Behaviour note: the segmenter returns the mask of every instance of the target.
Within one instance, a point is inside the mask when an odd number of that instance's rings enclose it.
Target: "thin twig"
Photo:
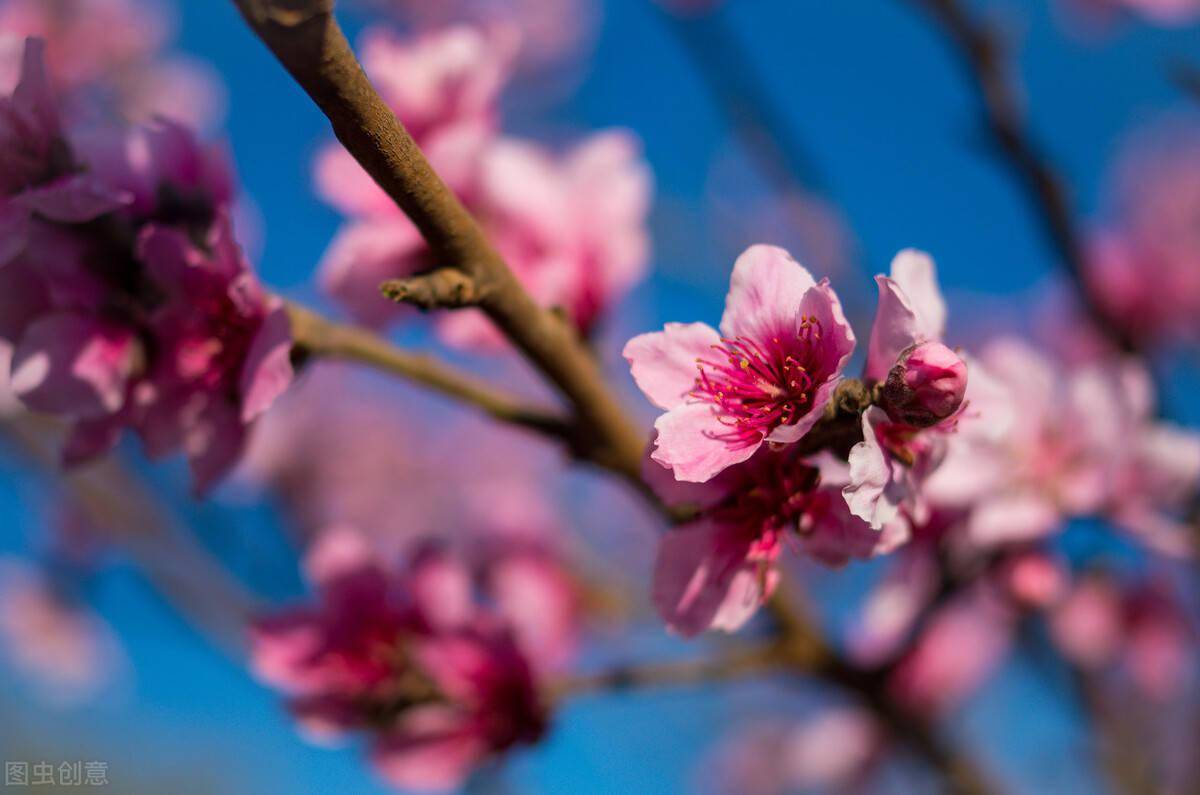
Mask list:
[[[561,316],[539,306],[523,288],[472,217],[432,169],[417,145],[369,82],[332,13],[332,0],[233,0],[249,24],[327,117],[338,140],[414,223],[441,262],[472,277],[481,308],[513,344],[522,351],[571,404],[577,427],[573,437],[577,446],[587,450],[586,458],[638,482],[645,437],[624,413],[583,340]]]
[[[1082,306],[1100,333],[1104,334],[1121,351],[1136,352],[1137,342],[1099,299],[1087,277],[1085,249],[1076,225],[1065,185],[1027,129],[1022,104],[1010,79],[1011,66],[1006,59],[1004,43],[998,33],[985,24],[974,19],[960,0],[909,0],[930,15],[957,50],[977,93],[985,126],[1026,192],[1056,252],[1065,272],[1074,284]]]
[[[337,323],[295,303],[288,303],[294,342],[304,354],[358,362],[412,381],[443,395],[473,406],[495,419],[559,439],[569,438],[570,426],[565,420],[546,410],[529,406],[517,398],[508,395],[470,375],[457,371],[429,356],[404,351],[375,334],[362,328]]]
[[[731,650],[713,657],[657,663],[621,665],[596,673],[565,677],[551,686],[552,701],[599,691],[609,692],[660,686],[677,686],[734,679],[787,668],[790,660],[777,643],[760,646]]]

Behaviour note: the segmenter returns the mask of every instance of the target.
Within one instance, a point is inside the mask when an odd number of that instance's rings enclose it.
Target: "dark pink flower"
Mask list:
[[[678,480],[705,482],[729,466],[748,460],[765,442],[788,443],[799,441],[819,419],[854,348],[855,338],[827,281],[818,282],[782,249],[761,245],[750,248],[736,261],[720,333],[703,323],[668,324],[663,331],[640,335],[629,341],[623,350],[637,384],[652,402],[667,411],[654,423],[658,434],[652,459],[672,470]]]
[[[702,487],[691,487],[686,495],[656,472],[655,464],[647,464],[651,485],[658,487],[668,502],[680,499],[700,503],[697,519],[666,533],[660,541],[654,575],[654,600],[667,625],[687,637],[709,629],[735,630],[745,623],[772,593],[778,581],[777,558],[788,544],[826,565],[835,566],[889,552],[907,540],[907,524],[893,523],[879,531],[851,515],[840,492],[846,477],[845,466],[828,457],[810,462],[799,458],[792,447],[779,450],[764,448],[745,462],[729,468]]]
[[[349,732],[366,732],[372,737],[372,763],[395,786],[426,791],[453,789],[479,764],[518,745],[536,742],[545,730],[546,718],[529,663],[503,623],[472,602],[469,576],[458,564],[433,550],[416,555],[407,571],[396,571],[377,560],[363,536],[346,528],[328,532],[311,551],[306,569],[318,590],[319,604],[259,622],[253,634],[253,664],[260,678],[290,695],[291,708],[303,728],[316,739],[332,739]]]
[[[63,455],[68,464],[86,461],[110,449],[124,427],[136,431],[152,456],[182,449],[190,461],[197,491],[203,491],[230,468],[240,455],[247,426],[291,382],[290,325],[281,302],[262,291],[234,239],[225,204],[232,198],[232,182],[224,160],[199,146],[183,128],[164,120],[142,128],[110,130],[63,138],[34,43],[27,48],[26,78],[0,113],[13,139],[4,152],[52,153],[41,175],[22,177],[1,213],[23,212],[19,245],[5,248],[10,257],[0,268],[0,335],[12,344],[12,389],[29,408],[61,416],[73,424]]]

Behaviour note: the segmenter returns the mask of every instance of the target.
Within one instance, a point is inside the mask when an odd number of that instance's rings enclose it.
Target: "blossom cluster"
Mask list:
[[[792,539],[806,555],[833,565],[890,551],[904,542],[927,511],[920,485],[936,468],[967,409],[968,377],[964,360],[941,342],[946,314],[931,258],[911,249],[896,256],[890,276],[878,276],[880,300],[869,344],[862,389],[878,392],[878,403],[850,421],[849,443],[841,459],[811,440],[827,425],[857,340],[827,279],[819,282],[782,249],[755,245],[736,262],[720,332],[702,323],[667,325],[664,331],[637,336],[624,347],[636,382],[654,403],[667,411],[655,423],[657,434],[651,463],[671,470],[663,496],[697,504],[697,519],[667,534],[660,547],[655,585],[655,600],[668,624],[687,635],[709,628],[736,629],[769,597],[777,581],[775,558]],[[652,470],[651,483],[664,480]]]
[[[549,721],[537,685],[535,649],[518,640],[538,635],[536,625],[520,631],[520,622],[537,618],[527,609],[511,609],[503,598],[493,610],[478,598],[469,571],[435,545],[418,549],[405,566],[389,566],[358,531],[340,526],[325,532],[307,555],[306,572],[319,592],[319,604],[260,620],[252,634],[253,667],[262,680],[290,694],[290,707],[306,734],[318,742],[334,740],[350,732],[370,732],[373,764],[394,786],[432,791],[452,788],[485,759],[519,745],[537,742]]]
[[[248,426],[291,381],[289,323],[283,305],[260,287],[234,239],[231,216],[233,180],[221,151],[201,145],[182,125],[164,118],[133,126],[118,123],[72,124],[62,117],[45,63],[43,42],[32,38],[26,42],[20,80],[10,95],[0,100],[0,150],[4,159],[0,189],[0,337],[11,346],[11,389],[27,408],[61,417],[72,425],[62,456],[69,465],[90,460],[112,448],[124,427],[137,432],[151,456],[182,450],[190,462],[197,491],[204,491],[237,462]]]
[[[498,98],[512,70],[518,42],[511,28],[481,28],[459,25],[428,32],[409,40],[384,29],[370,29],[362,36],[362,64],[385,100],[412,135],[440,176],[478,219],[521,283],[541,305],[560,308],[584,334],[590,333],[603,316],[644,274],[649,250],[645,228],[651,181],[634,136],[621,130],[595,134],[561,152],[500,132]],[[385,279],[411,276],[436,266],[420,233],[344,149],[333,143],[317,157],[316,181],[319,194],[350,219],[331,243],[320,268],[324,287],[361,322],[380,327],[412,311],[382,300],[378,287]],[[495,348],[502,338],[480,314],[471,310],[441,315],[436,322],[441,337],[456,346]]]

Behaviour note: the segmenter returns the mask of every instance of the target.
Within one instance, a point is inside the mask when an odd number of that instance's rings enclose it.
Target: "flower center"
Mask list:
[[[699,372],[690,396],[711,403],[717,408],[720,422],[729,430],[713,436],[740,448],[757,444],[778,426],[793,424],[811,409],[813,389],[820,375],[814,348],[821,335],[819,321],[805,317],[794,336],[758,341],[745,337],[723,339],[719,345],[712,346],[714,353],[710,359],[697,359]]]
[[[809,511],[820,480],[819,470],[805,463],[790,449],[783,451],[768,451],[761,453],[746,467],[741,485],[733,490],[727,498],[713,509],[713,515],[722,522],[740,527],[755,540],[756,551],[771,558],[788,531],[798,531],[802,521]]]

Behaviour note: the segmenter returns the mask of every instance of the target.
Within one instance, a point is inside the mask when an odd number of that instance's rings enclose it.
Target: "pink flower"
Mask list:
[[[25,212],[20,247],[10,247],[11,259],[0,267],[0,334],[12,344],[12,391],[31,409],[56,414],[74,424],[63,453],[66,463],[84,462],[110,449],[125,426],[138,433],[152,456],[182,449],[190,461],[196,490],[203,491],[232,466],[240,454],[246,427],[291,382],[290,325],[281,303],[261,290],[236,244],[224,206],[233,192],[225,161],[215,159],[178,126],[166,121],[129,131],[110,131],[82,136],[77,149],[60,136],[51,97],[46,96],[36,42],[27,47],[26,76],[7,106],[10,133],[28,141],[9,141],[15,152],[56,151],[49,174],[62,163],[75,170],[49,183],[24,188],[5,205]],[[103,214],[106,224],[84,224]]]
[[[985,348],[980,366],[972,366],[972,383],[981,373],[1007,391],[1014,418],[1001,432],[985,423],[962,424],[949,443],[945,460],[924,484],[924,495],[937,505],[970,510],[966,533],[971,542],[983,546],[1029,541],[1051,534],[1069,517],[1104,515],[1122,525],[1150,547],[1173,554],[1186,554],[1190,548],[1184,528],[1177,517],[1200,480],[1200,436],[1154,420],[1152,387],[1141,365],[1126,361],[1103,361],[1059,370],[1054,362],[1020,342],[1002,339]]]
[[[480,221],[523,285],[545,306],[562,308],[585,334],[590,332],[602,315],[642,277],[648,254],[645,226],[649,207],[650,177],[633,137],[616,131],[593,136],[560,155],[517,139],[497,139],[496,95],[507,76],[512,47],[504,32],[455,27],[402,43],[379,31],[367,36],[363,62],[392,108],[409,128],[436,170]],[[385,301],[377,292],[384,279],[410,276],[435,265],[417,230],[341,147],[332,147],[319,157],[316,172],[318,190],[330,203],[354,219],[336,237],[321,266],[323,284],[359,321],[378,327],[405,314],[405,309]],[[455,346],[499,348],[503,337],[477,312],[467,311],[440,315],[436,322],[442,338]]]
[[[561,74],[563,61],[579,59],[591,44],[599,14],[595,3],[590,0],[443,0],[437,3],[429,3],[422,0],[364,0],[394,13],[421,30],[437,30],[449,24],[467,21],[485,27],[511,29],[518,33],[520,67],[532,71],[535,77],[544,79],[551,67]]]
[[[800,551],[829,566],[841,566],[855,558],[863,559],[889,552],[907,540],[907,526],[896,522],[878,532],[850,514],[840,492],[845,476],[844,467],[828,457],[812,462],[799,459],[793,449],[774,450],[766,448],[744,463],[731,467],[702,487],[692,487],[688,496],[699,501],[699,516],[692,522],[667,532],[659,543],[654,578],[654,602],[670,628],[688,637],[709,629],[732,631],[741,627],[770,596],[779,580],[775,562],[787,543],[794,543]],[[673,482],[654,473],[656,466],[648,464],[651,482],[669,502],[684,496]]]
[[[1200,274],[1193,265],[1200,250],[1200,236],[1192,222],[1200,206],[1200,190],[1197,186],[1200,169],[1200,132],[1192,123],[1158,123],[1132,137],[1121,152],[1110,179],[1111,209],[1104,225],[1094,236],[1088,263],[1088,279],[1113,321],[1122,324],[1125,331],[1143,342],[1194,341],[1200,336]],[[1190,0],[1193,12],[1200,12],[1200,4]]]
[[[897,666],[889,684],[897,699],[923,711],[943,712],[954,708],[978,688],[1003,660],[1011,645],[1013,615],[981,588],[958,597],[936,614],[909,653]]]
[[[488,31],[460,24],[405,40],[380,27],[365,32],[360,49],[363,66],[384,99],[417,142],[441,177],[459,194],[469,194],[479,153],[498,129],[497,99],[510,74],[515,42],[509,33],[500,29]],[[346,213],[402,217],[394,204],[340,145],[332,144],[319,155],[316,172],[318,191],[332,204]]]
[[[475,766],[516,746],[536,742],[545,731],[546,717],[528,662],[503,624],[472,603],[469,581],[462,569],[437,553],[417,555],[406,572],[393,571],[374,557],[362,536],[342,528],[328,533],[310,553],[306,569],[318,589],[319,605],[260,621],[253,634],[253,665],[261,679],[289,694],[291,708],[304,730],[318,740],[334,739],[348,732],[366,732],[372,737],[372,764],[394,786],[427,791],[449,790],[460,784]]]
[[[1089,671],[1102,672],[1119,664],[1142,695],[1165,703],[1187,685],[1195,664],[1195,632],[1185,611],[1171,590],[1163,584],[1147,581],[1124,585],[1102,574],[1090,574],[1081,579],[1067,597],[1050,614],[1049,625],[1052,637],[1062,652],[1071,662]]]
[[[643,277],[648,258],[648,242],[645,227],[650,204],[651,178],[635,138],[626,132],[611,131],[590,136],[559,158],[535,145],[504,138],[489,146],[481,160],[478,211],[491,238],[525,286],[541,304],[564,309],[583,333],[588,334],[602,314]]]
[[[908,248],[898,253],[891,263],[891,276],[877,276],[879,299],[868,348],[865,378],[874,382],[884,381],[893,367],[907,349],[916,344],[941,341],[944,333],[947,313],[945,303],[938,286],[935,266],[928,254]]]
[[[259,424],[245,459],[244,473],[257,485],[267,487],[306,545],[326,527],[342,523],[369,529],[372,546],[389,554],[407,554],[436,537],[461,561],[475,586],[511,624],[518,643],[540,670],[560,668],[574,658],[578,645],[582,608],[581,585],[568,566],[562,543],[564,526],[547,484],[548,472],[535,464],[535,456],[502,430],[476,422],[457,427],[438,422],[426,427],[410,422],[395,407],[397,400],[413,401],[412,394],[374,389],[375,385],[336,365],[316,363]],[[468,463],[451,454],[468,442],[474,451]],[[436,449],[445,449],[445,461],[436,458]]]
[[[823,708],[796,725],[781,721],[765,721],[738,728],[716,751],[712,772],[718,784],[717,791],[747,795],[784,795],[795,791],[856,792],[869,782],[883,759],[884,739],[882,731],[870,715],[857,708],[834,706]]]
[[[28,243],[34,216],[57,222],[85,222],[119,207],[128,199],[120,193],[96,182],[74,162],[67,144],[57,105],[44,66],[44,42],[30,38],[25,44],[20,79],[10,95],[0,99],[0,230],[5,235],[0,247],[0,267],[14,259]]]
[[[756,245],[740,256],[735,265],[720,333],[705,324],[668,324],[664,331],[640,335],[629,341],[623,350],[637,384],[653,403],[667,411],[654,423],[658,434],[652,458],[674,472],[676,479],[702,483],[731,465],[748,460],[765,441],[784,444],[798,441],[819,420],[856,343],[836,295],[825,280],[819,283],[782,249]]]
[[[108,625],[82,605],[72,603],[54,589],[52,583],[28,564],[11,559],[0,559],[0,649],[16,669],[31,679],[50,700],[61,703],[76,702],[96,696],[117,672],[121,662],[120,646]]]

